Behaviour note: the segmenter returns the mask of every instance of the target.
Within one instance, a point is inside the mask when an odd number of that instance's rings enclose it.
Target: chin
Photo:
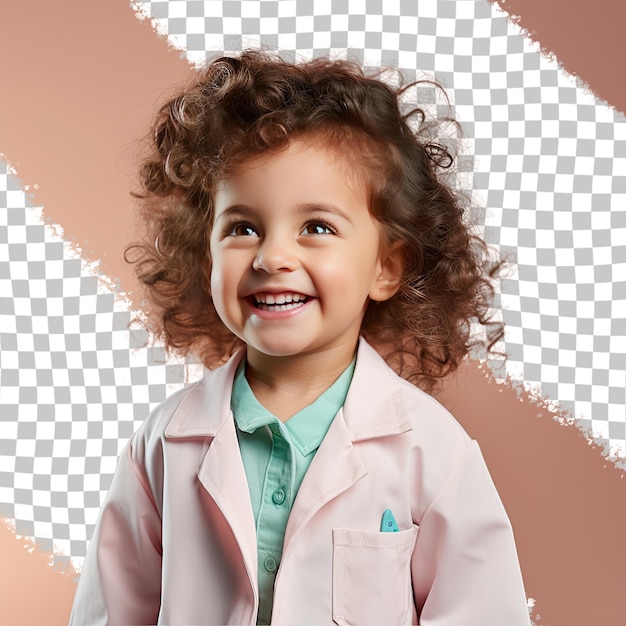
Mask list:
[[[253,348],[258,352],[269,357],[288,357],[295,356],[304,352],[304,350],[300,347],[285,345],[267,345],[253,344],[248,345]]]
[[[251,348],[260,353],[272,357],[290,357],[305,353],[311,350],[311,346],[300,339],[296,337],[286,337],[282,339],[276,336],[274,337],[266,337],[262,339],[257,338],[248,340],[244,338],[244,342]]]

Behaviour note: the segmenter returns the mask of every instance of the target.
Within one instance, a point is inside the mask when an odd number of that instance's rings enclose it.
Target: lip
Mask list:
[[[290,294],[309,295],[307,292],[296,289],[285,287],[262,287],[264,288],[256,289],[253,291],[248,291],[245,297],[252,297],[258,294],[270,294],[274,295],[283,294]]]

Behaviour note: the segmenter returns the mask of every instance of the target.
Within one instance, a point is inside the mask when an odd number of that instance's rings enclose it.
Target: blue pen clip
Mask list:
[[[383,514],[381,524],[381,532],[400,532],[396,521],[390,509],[386,509]]]

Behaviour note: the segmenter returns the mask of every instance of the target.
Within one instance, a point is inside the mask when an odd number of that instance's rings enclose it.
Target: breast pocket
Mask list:
[[[333,621],[340,626],[392,625],[411,624],[414,607],[411,579],[411,559],[419,527],[414,525],[410,529],[392,533],[345,529],[333,529]]]

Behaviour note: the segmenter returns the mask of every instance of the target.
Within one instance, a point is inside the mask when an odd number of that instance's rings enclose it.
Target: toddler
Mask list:
[[[72,624],[227,624],[528,625],[529,616],[511,527],[477,444],[428,393],[440,377],[454,370],[470,348],[470,320],[484,325],[489,349],[502,337],[502,325],[490,319],[491,279],[498,268],[489,262],[486,246],[465,224],[462,203],[441,174],[453,159],[436,140],[437,122],[428,122],[420,108],[407,112],[401,102],[405,89],[366,75],[357,64],[321,59],[293,64],[267,52],[250,51],[212,61],[183,92],[163,106],[156,122],[151,152],[141,168],[144,239],[126,250],[147,293],[149,327],[172,350],[199,355],[206,367],[203,379],[172,395],[145,420],[122,454],[86,557],[70,620]]]

